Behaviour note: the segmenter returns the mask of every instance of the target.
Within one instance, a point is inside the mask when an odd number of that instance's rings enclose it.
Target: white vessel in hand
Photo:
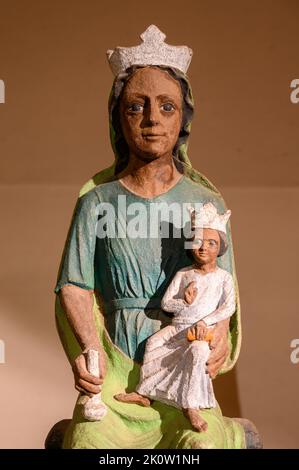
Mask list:
[[[83,406],[83,414],[84,418],[90,421],[99,421],[107,414],[107,409],[106,405],[102,402],[101,397],[101,392],[90,398],[88,397]],[[87,353],[87,368],[89,373],[97,377],[100,375],[99,370],[99,355],[98,351],[94,350],[89,350]]]

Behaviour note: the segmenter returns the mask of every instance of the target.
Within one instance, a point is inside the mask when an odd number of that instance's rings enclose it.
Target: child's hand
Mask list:
[[[194,325],[188,329],[187,336],[188,337],[193,338],[197,340],[205,340],[208,330],[207,326],[203,320],[201,320]]]
[[[184,296],[185,301],[189,304],[192,304],[197,294],[198,290],[196,286],[196,282],[195,281],[191,281],[193,282],[190,282],[185,291]]]

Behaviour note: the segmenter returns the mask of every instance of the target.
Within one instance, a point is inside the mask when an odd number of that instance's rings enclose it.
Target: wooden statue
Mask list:
[[[184,209],[185,205],[212,204],[220,215],[227,211],[220,193],[207,178],[193,168],[187,155],[187,146],[194,106],[190,84],[186,74],[192,55],[191,49],[185,46],[172,46],[165,43],[165,36],[156,26],[152,25],[141,35],[142,43],[136,47],[118,48],[106,54],[115,77],[109,101],[110,136],[115,156],[113,165],[97,174],[83,186],[77,202],[61,262],[56,288],[56,317],[59,334],[74,373],[76,388],[80,393],[71,421],[66,428],[63,420],[63,448],[243,448],[247,446],[244,428],[237,420],[223,417],[219,406],[213,401],[213,407],[186,417],[182,410],[168,404],[155,400],[149,408],[117,401],[114,397],[121,391],[129,393],[135,391],[140,379],[140,366],[144,360],[146,343],[160,331],[162,335],[171,328],[172,318],[168,304],[162,301],[176,273],[189,268],[194,263],[184,248],[187,238],[185,234]],[[222,319],[218,318],[213,326],[213,337],[209,343],[212,349],[207,360],[208,383],[219,374],[229,371],[236,362],[240,347],[240,308],[229,222],[226,228],[227,251],[217,259],[218,272],[227,272],[227,278],[235,291],[234,308]],[[107,412],[96,421],[89,421],[84,413],[88,397],[99,394]],[[99,359],[99,375],[90,373],[87,366],[87,357],[91,350],[97,352]],[[193,291],[191,286],[185,293],[186,302],[192,310]],[[189,331],[201,339],[205,331],[201,324]],[[163,208],[159,216],[159,223],[153,222],[153,213],[158,213],[161,203]],[[181,225],[172,219],[181,214]],[[203,426],[206,432],[197,432]],[[152,235],[157,227],[162,229]]]

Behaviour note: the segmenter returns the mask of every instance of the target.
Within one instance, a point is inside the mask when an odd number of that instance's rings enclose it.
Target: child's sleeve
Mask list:
[[[223,292],[221,298],[219,302],[219,306],[216,310],[205,317],[202,320],[209,326],[228,318],[235,312],[236,304],[235,295],[235,291],[233,278],[230,273],[227,272],[223,282]]]
[[[163,310],[174,313],[175,315],[178,314],[188,305],[182,297],[182,290],[181,286],[182,282],[182,277],[183,273],[180,271],[178,271],[169,285],[161,301],[161,306]]]

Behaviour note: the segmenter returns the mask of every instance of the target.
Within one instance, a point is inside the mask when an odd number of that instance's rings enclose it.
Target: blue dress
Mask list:
[[[183,174],[181,179],[165,193],[152,198],[144,198],[133,193],[117,180],[99,185],[80,198],[75,211],[63,256],[55,292],[59,291],[66,284],[76,285],[84,289],[93,290],[100,297],[104,307],[105,326],[114,344],[128,356],[138,362],[142,362],[147,338],[164,326],[171,322],[171,317],[161,309],[161,300],[169,284],[178,270],[193,263],[187,255],[184,245],[186,232],[169,218],[170,211],[164,218],[161,210],[160,231],[155,237],[149,231],[153,224],[151,216],[162,202],[168,207],[175,202],[174,211],[182,210],[184,204],[212,202],[221,213],[225,211],[222,200],[205,186],[199,185]],[[219,267],[232,272],[230,247],[225,255],[218,260]],[[142,212],[141,227],[136,224],[140,236],[132,236],[128,229],[140,211]],[[107,235],[107,225],[104,220],[114,221],[114,227],[108,226],[112,231]],[[114,209],[112,217],[104,219],[108,212]]]

